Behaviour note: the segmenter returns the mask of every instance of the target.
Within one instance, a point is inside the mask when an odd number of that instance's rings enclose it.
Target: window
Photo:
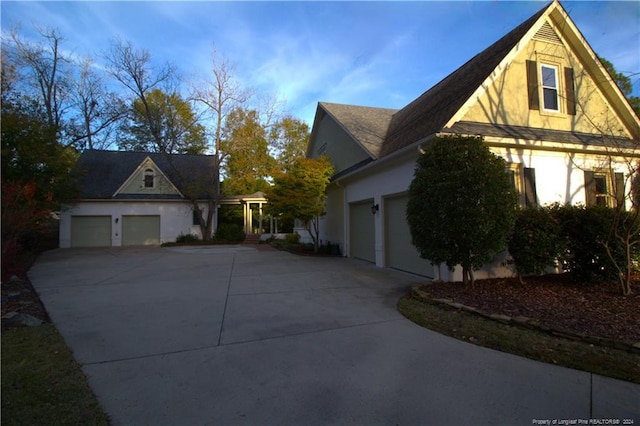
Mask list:
[[[153,188],[154,186],[154,173],[152,169],[146,169],[144,172],[144,187],[147,188]]]
[[[513,186],[519,195],[518,202],[522,207],[535,207],[538,205],[537,200],[537,196],[535,180],[535,169],[525,167],[521,164],[511,163],[508,166],[507,172],[511,180]]]
[[[557,67],[550,65],[542,64],[541,67],[542,87],[543,93],[543,109],[549,111],[559,111],[558,90],[558,76]]]
[[[601,170],[589,171],[584,171],[585,185],[585,200],[587,206],[597,205],[602,206],[614,207],[617,203],[621,203],[624,207],[625,197],[625,178],[623,173],[611,173],[609,170]]]

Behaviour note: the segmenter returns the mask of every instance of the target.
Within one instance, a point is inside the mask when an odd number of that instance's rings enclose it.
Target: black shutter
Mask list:
[[[622,210],[625,210],[625,184],[624,173],[615,173],[615,193],[618,206],[622,205]]]
[[[524,183],[525,203],[525,207],[537,207],[537,194],[535,180],[535,168],[524,168]]]
[[[529,108],[532,110],[540,110],[540,105],[538,87],[538,77],[537,62],[526,60],[527,74],[527,80],[528,94]]]
[[[566,91],[566,100],[567,114],[572,115],[576,115],[576,101],[575,96],[574,77],[574,73],[572,68],[566,67],[564,70],[565,81]]]
[[[585,185],[584,183],[585,193],[585,200],[586,206],[591,206],[596,204],[596,186],[595,179],[593,171],[584,171],[584,179]]]

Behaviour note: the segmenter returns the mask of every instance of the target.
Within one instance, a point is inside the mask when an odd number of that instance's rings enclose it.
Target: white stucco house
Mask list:
[[[203,199],[199,203],[200,208],[206,210],[206,199],[214,188],[212,179],[215,169],[214,157],[202,155],[180,155],[166,156],[156,153],[89,150],[82,153],[76,166],[80,196],[71,203],[62,207],[60,218],[60,248],[141,245],[151,245],[174,241],[178,235],[191,233],[200,236],[200,229],[191,204],[184,193],[194,190],[194,185],[200,185],[198,198]]]
[[[325,216],[321,225],[321,240],[340,245],[343,255],[432,278],[450,281],[461,280],[461,267],[451,272],[444,266],[435,266],[420,258],[412,242],[405,216],[408,189],[420,151],[434,136],[452,134],[481,135],[492,152],[505,158],[524,207],[553,203],[613,204],[629,180],[629,161],[640,161],[640,120],[591,48],[559,2],[553,1],[492,45],[471,59],[433,87],[400,110],[322,102],[318,104],[307,153],[308,157],[329,156],[336,170],[328,190]],[[498,261],[476,273],[476,278],[511,275],[512,271]]]

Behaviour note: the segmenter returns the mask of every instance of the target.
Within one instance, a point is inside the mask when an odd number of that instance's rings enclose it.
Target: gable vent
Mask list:
[[[548,22],[545,22],[541,28],[537,31],[534,37],[535,39],[552,43],[563,44],[556,32]]]

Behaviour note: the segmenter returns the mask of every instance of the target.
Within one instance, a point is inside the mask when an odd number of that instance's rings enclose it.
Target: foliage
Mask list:
[[[265,191],[269,186],[267,179],[270,174],[274,164],[273,159],[269,154],[265,128],[261,125],[257,111],[238,108],[231,112],[227,118],[223,134],[224,138],[221,145],[222,151],[227,155],[224,169],[226,176],[224,189],[227,195],[244,194],[252,194],[259,191]]]
[[[615,239],[610,239],[611,230],[613,225],[623,226],[620,222],[616,222],[617,214],[614,209],[600,206],[592,206],[588,207],[565,205],[561,206],[555,205],[551,211],[553,216],[556,217],[561,227],[561,234],[565,240],[567,249],[561,258],[564,269],[572,272],[577,279],[586,282],[593,282],[599,280],[614,282],[619,280],[620,271],[616,265],[623,265],[623,270],[627,264],[626,248],[624,243]],[[640,251],[637,244],[640,240],[640,233],[634,232],[635,250],[632,254],[632,259],[639,259]],[[611,256],[606,252],[605,241],[608,245]],[[624,217],[633,213],[623,212]]]
[[[508,249],[521,281],[524,274],[541,274],[545,272],[546,268],[555,266],[563,250],[563,241],[560,234],[561,228],[556,218],[552,216],[549,208],[530,208],[519,210],[514,227],[510,235],[508,243]]]
[[[231,223],[219,223],[215,236],[217,241],[227,241],[232,242],[243,241],[246,235],[242,226],[237,224]]]
[[[300,240],[300,236],[299,234],[294,232],[295,233],[290,233],[285,236],[285,241],[290,244],[298,244]]]
[[[633,90],[633,86],[630,78],[619,72],[615,68],[611,62],[603,58],[598,56],[598,58],[609,73],[613,80],[629,101],[632,107],[638,116],[640,116],[640,97],[630,96]]]
[[[505,171],[506,165],[505,160],[491,153],[480,137],[445,136],[432,139],[425,148],[424,152],[418,159],[413,180],[410,184],[406,215],[413,241],[421,256],[435,264],[446,263],[451,270],[459,263],[463,268],[463,282],[474,281],[472,269],[478,269],[506,248],[507,239],[516,217],[516,193]]]
[[[200,238],[196,235],[190,233],[186,234],[181,233],[176,239],[176,243],[192,243],[200,241]]]
[[[73,198],[77,193],[75,181],[70,172],[76,159],[76,150],[62,146],[56,139],[56,131],[47,121],[46,115],[37,104],[13,92],[12,88],[3,84],[1,112],[1,155],[2,177],[2,235],[3,255],[8,254],[7,250],[19,250],[23,239],[28,235],[38,231],[40,226],[51,216],[51,212],[59,209],[61,204]]]
[[[168,94],[158,89],[153,89],[143,98],[136,98],[133,102],[129,116],[129,120],[124,124],[118,142],[120,149],[134,151],[188,154],[204,154],[206,147],[205,127],[197,122],[197,118],[190,104],[177,93]]]
[[[324,156],[316,159],[306,158],[298,158],[287,172],[276,172],[274,178],[274,185],[267,191],[265,195],[269,203],[266,207],[268,213],[291,219],[299,219],[303,222],[313,241],[316,252],[319,246],[319,217],[323,215],[326,196],[326,189],[334,170],[328,158]]]
[[[270,145],[277,153],[277,167],[281,170],[285,171],[293,165],[296,159],[305,157],[307,147],[310,135],[309,126],[304,122],[291,116],[287,116],[277,122],[270,130],[269,135]]]

